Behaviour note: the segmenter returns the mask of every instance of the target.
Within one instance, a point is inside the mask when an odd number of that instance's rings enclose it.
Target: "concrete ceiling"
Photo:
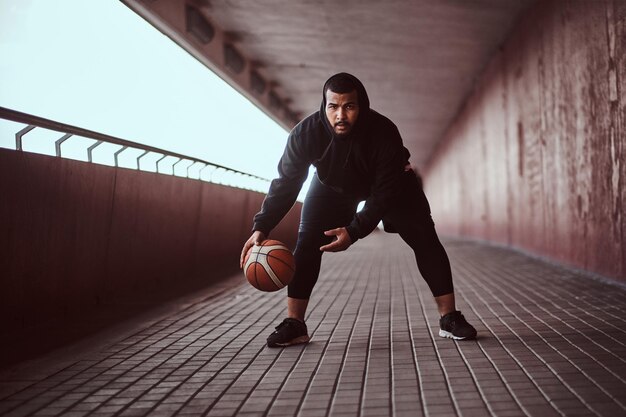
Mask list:
[[[285,0],[122,0],[130,7],[218,74],[286,128],[292,127],[295,120],[319,109],[322,84],[333,73],[347,71],[360,78],[368,91],[373,108],[391,118],[399,128],[414,163],[424,167],[437,144],[471,92],[475,81],[499,46],[503,42],[520,14],[532,0]],[[235,52],[235,60],[228,63],[224,45],[230,45]],[[265,89],[255,89],[251,77],[258,77],[265,82]]]

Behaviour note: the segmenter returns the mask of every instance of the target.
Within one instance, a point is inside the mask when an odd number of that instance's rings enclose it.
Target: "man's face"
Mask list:
[[[357,120],[359,114],[358,95],[356,90],[348,93],[339,94],[327,89],[326,96],[326,106],[325,110],[328,120],[333,128],[335,133],[339,136],[347,135],[352,129]]]

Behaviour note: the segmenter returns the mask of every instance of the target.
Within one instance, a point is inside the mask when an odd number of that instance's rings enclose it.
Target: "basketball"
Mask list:
[[[295,271],[295,260],[293,254],[282,242],[275,240],[265,240],[259,245],[255,245],[250,248],[245,256],[244,265],[244,273],[249,283],[261,291],[270,292],[278,291],[288,285],[292,279]]]

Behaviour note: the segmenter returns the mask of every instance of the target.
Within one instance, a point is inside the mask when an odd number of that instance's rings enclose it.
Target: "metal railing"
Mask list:
[[[97,141],[87,148],[87,156],[88,162],[93,163],[93,151],[104,143],[108,143],[121,146],[118,150],[113,153],[115,167],[120,167],[118,157],[128,149],[137,149],[143,151],[136,159],[137,170],[141,170],[140,160],[149,154],[157,154],[162,156],[156,162],[156,173],[175,175],[175,166],[184,161],[192,162],[186,167],[186,177],[190,179],[190,168],[198,164],[202,166],[199,170],[196,179],[209,182],[220,183],[233,183],[227,184],[240,188],[249,189],[266,193],[270,180],[254,175],[197,158],[169,151],[81,128],[6,108],[0,106],[0,118],[27,125],[15,133],[15,150],[23,151],[24,136],[37,128],[61,132],[62,136],[55,141],[55,153],[56,157],[62,157],[62,144],[72,137],[77,136]],[[214,175],[219,172],[246,179],[246,186],[236,185],[238,178],[231,178],[231,181],[213,181]],[[158,165],[167,157],[178,158],[171,166],[171,173],[162,172]],[[203,173],[206,168],[211,168],[207,179]]]

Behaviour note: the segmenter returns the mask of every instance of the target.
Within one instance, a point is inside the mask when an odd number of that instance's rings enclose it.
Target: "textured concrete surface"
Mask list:
[[[494,57],[464,109],[451,127],[424,175],[425,187],[440,229],[449,234],[472,236],[515,246],[601,274],[626,281],[626,84],[626,1],[560,1],[556,0],[537,3],[517,26],[500,52]]]
[[[325,255],[321,279],[313,297],[307,323],[313,340],[309,345],[274,350],[264,346],[265,338],[284,315],[284,293],[265,294],[252,289],[239,275],[218,291],[195,294],[175,308],[102,336],[80,351],[73,346],[29,363],[24,363],[0,374],[0,414],[8,416],[62,415],[66,416],[197,415],[220,416],[539,416],[626,416],[626,289],[507,250],[459,240],[446,241],[454,272],[459,307],[480,333],[477,341],[456,342],[437,337],[437,316],[428,289],[416,270],[412,253],[397,236],[376,233],[342,254]]]

